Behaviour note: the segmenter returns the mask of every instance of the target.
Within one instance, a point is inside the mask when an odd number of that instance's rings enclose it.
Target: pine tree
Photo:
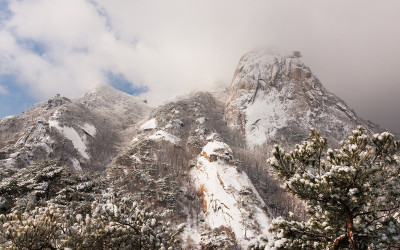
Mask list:
[[[340,149],[327,149],[327,140],[318,132],[311,128],[310,140],[296,146],[294,151],[287,152],[275,145],[274,156],[268,160],[277,176],[282,179],[287,190],[305,202],[308,217],[308,221],[296,221],[293,213],[287,221],[281,217],[274,220],[269,230],[275,234],[275,241],[270,245],[281,249],[323,249],[328,248],[337,249],[341,248],[364,249],[400,248],[400,159],[398,155],[400,142],[395,140],[393,135],[386,132],[369,136],[361,126],[357,129],[353,131],[346,141],[340,142]]]
[[[93,202],[91,213],[84,215],[78,213],[66,206],[57,204],[52,201],[45,207],[37,207],[31,211],[22,213],[17,211],[4,215],[0,214],[0,249],[116,249],[172,249],[180,244],[179,234],[183,231],[184,225],[182,224],[174,228],[166,218],[168,211],[157,214],[151,211],[150,207],[146,207],[127,196],[120,197],[114,193],[104,195],[103,199]]]
[[[107,180],[99,174],[93,173],[74,172],[54,162],[41,162],[21,170],[0,182],[0,249],[159,249],[164,249],[176,247],[180,244],[179,234],[183,231],[183,225],[173,226],[170,220],[172,211],[165,209],[161,210],[155,210],[151,203],[139,201],[124,191],[114,192],[112,188],[107,188]],[[114,185],[110,180],[108,186]]]

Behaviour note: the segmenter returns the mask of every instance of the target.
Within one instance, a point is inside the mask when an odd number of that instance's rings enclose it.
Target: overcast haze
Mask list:
[[[67,96],[78,96],[99,82],[107,82],[129,93],[142,95],[155,105],[194,89],[201,90],[208,89],[216,82],[230,83],[237,63],[243,54],[257,47],[266,47],[284,51],[299,50],[305,61],[327,89],[343,99],[362,117],[373,121],[400,133],[400,69],[400,1],[281,1],[235,1],[231,0],[183,1],[69,0],[0,0],[0,116],[12,114],[34,102],[46,99],[58,93]]]

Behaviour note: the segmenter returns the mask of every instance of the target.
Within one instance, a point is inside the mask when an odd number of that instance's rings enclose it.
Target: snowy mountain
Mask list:
[[[359,118],[352,109],[347,106],[344,101],[327,91],[318,79],[312,72],[301,60],[300,52],[294,52],[290,54],[278,53],[272,53],[264,51],[252,51],[241,58],[234,75],[226,102],[225,116],[229,127],[241,131],[246,137],[246,141],[249,147],[266,143],[270,145],[286,142],[286,145],[293,145],[307,138],[311,126],[321,131],[333,145],[337,145],[338,141],[344,139],[350,130],[361,124],[369,131],[382,131],[380,127],[370,122]]]
[[[0,164],[4,166],[1,171],[12,171],[13,167],[21,168],[29,165],[34,161],[48,159],[56,159],[77,170],[90,169],[105,170],[106,166],[116,154],[116,149],[122,145],[127,137],[122,135],[128,126],[132,126],[148,116],[151,109],[143,100],[121,92],[103,84],[90,91],[83,97],[76,100],[72,100],[58,95],[50,99],[46,102],[37,104],[24,113],[18,116],[8,117],[0,120]]]
[[[101,207],[114,213],[112,190],[124,195],[123,202],[133,199],[152,211],[149,216],[161,215],[175,226],[182,224],[186,226],[178,236],[182,249],[242,249],[265,246],[267,241],[273,240],[268,232],[269,221],[278,216],[288,216],[289,211],[295,211],[297,218],[301,220],[304,216],[303,203],[284,192],[279,182],[272,177],[267,166],[267,154],[265,149],[269,149],[275,144],[292,147],[306,138],[311,127],[321,130],[333,146],[343,139],[358,125],[363,125],[368,131],[377,132],[382,130],[379,126],[360,118],[339,98],[327,91],[307,66],[301,60],[299,51],[289,54],[254,51],[242,56],[229,89],[222,84],[210,92],[202,92],[187,94],[153,109],[144,100],[119,91],[106,84],[99,85],[81,97],[72,100],[58,95],[45,102],[36,104],[19,116],[8,117],[0,119],[0,213],[27,211],[33,207],[61,200],[63,208],[81,206],[79,212],[88,215],[90,208]],[[106,220],[112,226],[102,232],[112,233],[116,224],[110,218],[120,218],[114,214]],[[140,233],[151,232],[152,219],[139,229]],[[106,203],[90,203],[106,200]]]

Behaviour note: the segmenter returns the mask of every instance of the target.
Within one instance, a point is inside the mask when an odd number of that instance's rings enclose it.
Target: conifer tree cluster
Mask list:
[[[155,214],[145,207],[126,196],[120,198],[113,195],[107,195],[107,199],[93,202],[91,212],[85,215],[79,214],[67,207],[50,202],[46,207],[38,207],[28,212],[15,212],[5,215],[0,215],[1,234],[4,246],[11,249],[63,249],[67,248],[74,249],[164,249],[180,244],[177,235],[183,230],[183,225],[175,229],[168,223],[164,219],[165,214]]]
[[[5,201],[4,210],[0,214],[0,249],[141,249],[167,249],[180,244],[178,235],[183,231],[183,225],[173,226],[168,219],[169,209],[158,213],[154,212],[150,203],[139,201],[128,193],[113,191],[112,184],[106,185],[103,176],[92,174],[92,175],[74,172],[53,162],[43,162],[22,170],[10,177],[3,180],[0,184],[0,198]]]
[[[321,136],[319,132],[311,129],[310,140],[296,146],[293,151],[288,152],[276,145],[273,156],[268,160],[278,177],[284,180],[285,188],[290,192],[305,202],[308,217],[308,221],[297,221],[293,213],[288,220],[281,217],[274,220],[269,230],[275,234],[275,241],[272,245],[280,249],[323,249],[328,248],[337,249],[341,248],[360,249],[384,249],[400,247],[400,159],[398,155],[400,144],[391,133],[386,132],[369,136],[361,126],[353,131],[346,141],[342,141],[338,150],[327,149],[327,140]]]

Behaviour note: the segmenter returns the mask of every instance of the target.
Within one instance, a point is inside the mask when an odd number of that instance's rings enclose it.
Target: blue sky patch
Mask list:
[[[40,101],[34,98],[33,98],[26,92],[26,88],[22,85],[18,83],[14,75],[0,75],[0,85],[6,89],[8,93],[6,94],[0,94],[0,118],[11,115],[16,115],[20,114],[36,103]],[[108,83],[115,88],[126,93],[133,95],[138,95],[148,91],[148,87],[143,87],[137,88],[133,87],[131,83],[121,74],[113,74],[115,73],[107,73]]]
[[[29,39],[18,39],[17,41],[18,45],[27,50],[31,51],[40,56],[43,56],[47,51],[48,50],[46,45],[42,43]]]
[[[24,87],[17,84],[15,77],[11,75],[0,75],[0,85],[6,88],[9,94],[0,94],[0,118],[11,115],[17,115],[28,109],[28,108],[38,101],[31,97],[24,91]]]
[[[148,91],[148,87],[143,87],[137,88],[133,87],[131,82],[127,80],[123,74],[115,74],[111,72],[108,72],[107,75],[108,83],[116,89],[122,91],[131,95],[138,95],[140,94]]]
[[[5,0],[1,0],[0,3],[0,23],[5,20],[9,19],[10,18],[12,14],[8,6],[8,2],[10,1]]]

